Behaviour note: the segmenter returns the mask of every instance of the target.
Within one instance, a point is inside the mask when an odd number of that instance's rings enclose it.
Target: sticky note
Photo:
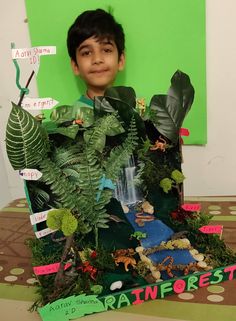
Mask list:
[[[189,130],[185,128],[181,128],[180,131],[180,136],[189,136],[190,134]]]
[[[37,266],[33,267],[34,274],[37,275],[45,275],[55,273],[57,273],[58,269],[59,269],[60,263],[55,263],[51,264],[42,266]],[[64,267],[64,271],[65,270],[72,265],[71,264],[71,263],[66,263]]]
[[[221,234],[223,230],[223,225],[206,225],[204,226],[203,226],[200,228],[199,229],[202,233],[207,234]]]
[[[201,209],[201,205],[197,203],[193,204],[195,203],[187,203],[185,204],[184,204],[181,206],[184,210],[189,211],[194,211],[192,212],[200,211]]]

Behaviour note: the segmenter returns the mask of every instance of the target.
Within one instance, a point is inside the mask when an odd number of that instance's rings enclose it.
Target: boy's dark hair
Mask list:
[[[75,22],[71,26],[68,31],[67,40],[67,46],[69,55],[76,63],[76,50],[80,45],[84,41],[89,38],[94,36],[95,38],[102,39],[106,38],[114,41],[117,47],[119,58],[122,53],[124,49],[125,38],[122,26],[116,22],[113,16],[109,13],[101,9],[94,10],[89,10],[84,12],[76,18]]]

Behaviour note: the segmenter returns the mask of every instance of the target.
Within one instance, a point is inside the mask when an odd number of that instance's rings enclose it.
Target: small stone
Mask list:
[[[136,247],[135,251],[138,253],[142,253],[144,251],[144,247],[138,246],[140,247]]]
[[[123,212],[126,214],[129,213],[129,207],[125,205],[122,205]]]
[[[117,281],[113,282],[110,286],[110,290],[113,291],[119,289],[121,289],[123,285],[123,282],[121,281]]]
[[[189,251],[192,256],[193,256],[199,253],[198,250],[194,249],[193,249]]]
[[[199,262],[204,260],[204,258],[203,254],[198,254],[193,256],[195,260],[199,261]]]
[[[206,262],[202,261],[198,262],[197,265],[201,268],[206,268],[207,266]]]

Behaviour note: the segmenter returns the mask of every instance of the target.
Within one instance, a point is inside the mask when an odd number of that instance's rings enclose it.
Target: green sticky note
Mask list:
[[[44,0],[38,1],[26,0],[26,5],[32,46],[53,45],[57,46],[57,54],[50,56],[42,56],[40,60],[40,67],[37,77],[37,81],[40,97],[51,97],[59,101],[59,105],[72,105],[85,91],[85,87],[82,81],[73,75],[70,64],[70,59],[67,53],[66,40],[68,29],[78,15],[84,11],[99,8],[107,10],[112,6],[114,18],[123,25],[126,37],[126,65],[125,70],[119,73],[115,85],[130,86],[134,88],[138,98],[145,98],[148,105],[153,94],[166,94],[170,84],[170,79],[177,69],[189,75],[195,90],[195,98],[193,106],[186,118],[183,127],[188,128],[190,132],[190,137],[184,137],[184,144],[206,144],[207,138],[206,95],[206,48],[205,17],[205,0],[190,1],[186,0],[111,0],[88,0],[84,1],[72,0],[66,2],[54,0]]]
[[[98,299],[96,295],[87,295],[84,294],[76,296],[71,296],[67,298],[58,300],[50,304],[48,304],[42,308],[38,309],[38,311],[43,321],[67,321],[81,317],[90,314],[98,312],[106,311],[106,310],[102,302]]]

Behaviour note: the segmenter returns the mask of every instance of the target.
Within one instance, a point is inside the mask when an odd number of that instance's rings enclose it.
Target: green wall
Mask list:
[[[138,97],[145,97],[148,104],[152,95],[165,93],[169,87],[171,77],[178,68],[189,75],[196,92],[194,104],[185,121],[184,126],[190,130],[190,137],[184,138],[185,144],[206,144],[207,137],[206,114],[206,61],[205,52],[206,48],[205,41],[205,0],[79,0],[58,1],[52,0],[26,0],[26,6],[29,24],[32,46],[40,46],[53,45],[57,46],[57,56],[42,56],[37,80],[40,97],[51,97],[57,100],[62,104],[72,104],[84,91],[84,85],[72,73],[66,47],[66,38],[68,29],[78,15],[84,10],[100,8],[108,9],[111,5],[115,19],[123,25],[126,36],[126,70],[119,74],[116,84],[132,86],[135,90]]]

